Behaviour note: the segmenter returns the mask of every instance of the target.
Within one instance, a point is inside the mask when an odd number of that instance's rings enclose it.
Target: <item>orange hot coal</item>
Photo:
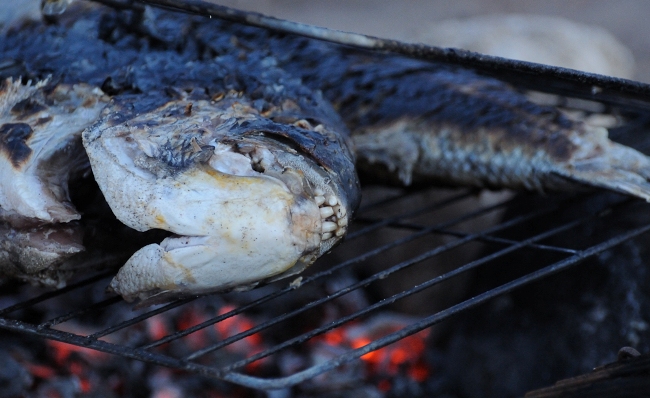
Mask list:
[[[95,362],[103,360],[109,355],[105,353],[88,348],[74,345],[53,340],[48,340],[49,345],[53,351],[53,357],[57,364],[62,365],[66,363],[73,353],[80,355],[84,359],[89,362]]]
[[[176,322],[177,330],[182,331],[203,323],[209,320],[210,318],[206,312],[201,310],[195,306],[189,306],[180,316]],[[208,328],[202,328],[186,336],[184,339],[190,350],[195,351],[206,347],[211,341],[212,336],[210,334]]]
[[[215,329],[219,335],[221,340],[249,330],[255,327],[255,323],[243,314],[237,314],[222,320],[214,325]],[[265,350],[266,348],[264,344],[260,333],[254,333],[239,340],[225,347],[230,352],[245,356],[247,358]],[[259,368],[269,358],[263,358],[247,365],[245,369],[252,373]],[[236,309],[234,305],[225,305],[219,310],[218,315],[224,315]]]
[[[387,379],[402,373],[407,375],[416,382],[422,382],[428,378],[430,373],[430,368],[425,359],[426,347],[426,341],[430,331],[426,329],[380,349],[373,351],[360,357],[366,366],[366,379],[380,379],[378,386],[383,390],[389,390],[391,385]],[[365,321],[357,321],[330,331],[312,340],[314,342],[324,343],[334,347],[349,349],[361,348],[382,337],[402,329],[414,321],[411,318],[393,314],[383,314]]]

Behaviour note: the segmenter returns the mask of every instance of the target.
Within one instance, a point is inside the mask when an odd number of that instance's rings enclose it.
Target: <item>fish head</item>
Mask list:
[[[307,121],[299,120],[291,124],[279,124],[263,116],[233,95],[218,100],[173,100],[160,105],[156,102],[135,111],[131,102],[114,100],[102,120],[84,133],[84,144],[97,182],[113,212],[120,221],[135,230],[164,229],[172,234],[160,243],[145,246],[130,258],[111,283],[111,288],[128,300],[139,298],[151,303],[155,300],[220,291],[249,289],[259,284],[296,274],[311,264],[343,238],[354,208],[337,171],[325,166],[289,138],[292,134],[311,127]],[[327,134],[328,126],[321,125],[311,128],[319,137]]]

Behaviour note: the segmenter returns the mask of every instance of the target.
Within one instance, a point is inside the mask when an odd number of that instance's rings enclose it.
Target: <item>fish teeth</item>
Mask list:
[[[346,209],[335,195],[327,194],[321,189],[314,189],[314,201],[319,207],[321,218],[321,232],[322,230],[321,240],[324,241],[336,237],[342,237],[347,231],[348,222]]]
[[[322,224],[322,230],[324,233],[336,231],[338,227],[339,226],[335,223],[330,221],[324,221]]]
[[[320,212],[321,218],[326,219],[331,216],[335,214],[335,212],[333,208],[328,206],[324,207],[320,207]]]
[[[336,215],[337,219],[341,219],[345,217],[346,215],[346,211],[344,207],[339,205],[337,205],[332,208],[335,215]]]

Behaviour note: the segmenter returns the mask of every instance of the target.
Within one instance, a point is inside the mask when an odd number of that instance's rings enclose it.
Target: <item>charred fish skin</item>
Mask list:
[[[277,67],[273,59],[252,53],[245,57],[226,53],[207,61],[180,62],[185,55],[164,53],[153,57],[163,61],[168,56],[173,62],[160,72],[158,86],[168,89],[140,94],[117,94],[101,120],[84,133],[84,143],[97,182],[117,218],[135,230],[164,229],[176,234],[157,244],[149,245],[136,252],[118,273],[110,287],[128,300],[138,299],[145,305],[181,296],[248,288],[302,271],[341,240],[360,200],[360,192],[349,135],[338,115],[323,98]]]
[[[472,72],[445,68],[432,69],[409,61],[399,69],[400,59],[393,59],[397,66],[386,68],[398,74],[398,79],[386,79],[380,84],[355,91],[359,97],[341,91],[337,95],[348,100],[344,106],[350,113],[345,117],[357,126],[353,132],[360,173],[385,172],[405,185],[414,182],[438,182],[496,188],[511,188],[538,191],[576,189],[578,185],[604,188],[650,200],[650,159],[639,152],[610,141],[606,129],[568,118],[557,108],[539,105],[501,81],[478,76]],[[386,74],[367,64],[367,60],[361,58],[352,70],[368,70],[367,75]],[[341,87],[368,87],[366,77],[350,77],[350,85]]]
[[[99,84],[115,98],[101,122],[92,131],[96,133],[140,120],[140,145],[148,142],[133,168],[152,178],[201,185],[211,173],[231,182],[220,197],[230,194],[249,197],[255,192],[257,197],[248,201],[248,214],[269,207],[274,200],[277,212],[285,215],[282,235],[279,244],[251,249],[260,261],[275,257],[268,253],[282,246],[285,250],[274,264],[252,263],[241,240],[234,239],[236,247],[224,245],[213,237],[217,228],[213,226],[179,244],[183,237],[170,238],[162,245],[151,245],[128,262],[112,284],[113,289],[128,299],[140,298],[149,303],[184,295],[239,288],[299,272],[341,239],[360,200],[360,194],[348,132],[338,115],[322,97],[276,67],[272,59],[253,53],[244,58],[234,50],[205,60],[191,51],[181,53],[161,46],[155,51],[141,50],[143,38],[166,41],[148,22],[125,28],[122,13],[109,13],[105,19],[94,14],[88,19],[75,22],[85,27],[96,26],[98,37],[83,31],[45,26],[33,49],[27,42],[28,30],[14,33],[12,40],[5,41],[5,54],[23,68],[22,73],[36,77],[52,72],[56,81],[68,83],[87,81]],[[102,158],[91,154],[101,153],[111,160],[112,146],[102,147],[99,139],[88,132],[86,140],[98,183],[103,186],[109,203],[121,203],[113,208],[122,221],[136,229],[163,228],[177,232],[190,232],[194,218],[184,219],[193,209],[174,208],[174,201],[188,199],[188,192],[174,186],[179,194],[159,206],[173,212],[166,219],[142,220],[146,215],[129,213],[127,204],[137,199],[138,186],[129,192],[106,180],[111,164],[96,167]],[[157,267],[153,257],[165,246],[171,260],[186,245],[207,263],[220,245],[233,265],[239,257],[248,268],[191,268],[198,263],[189,261],[182,275],[169,275],[170,267]],[[231,116],[218,124],[233,137],[205,146],[200,135],[196,135],[195,126],[213,118],[206,109],[212,109],[218,116],[230,112]],[[264,234],[264,217],[255,218],[249,215],[247,239],[255,239],[256,234],[278,237],[279,232]],[[154,139],[149,125],[155,120],[184,120],[190,127],[169,126]],[[235,160],[236,169],[217,170],[210,166],[211,157]],[[59,50],[68,44],[83,51],[72,56]],[[259,189],[246,191],[244,186],[265,185],[271,188],[265,193]],[[165,183],[151,186],[152,191],[166,188]],[[242,169],[254,175],[236,176]],[[218,217],[227,212],[212,208]],[[262,248],[271,250],[263,256],[259,253]],[[175,134],[190,129],[190,134]],[[226,167],[213,160],[218,168]],[[250,183],[237,183],[240,178]]]
[[[250,59],[265,60],[300,78],[303,84],[320,91],[333,104],[351,131],[357,148],[358,168],[362,173],[383,181],[390,180],[405,184],[418,181],[538,190],[576,189],[572,182],[612,189],[648,199],[647,162],[643,155],[611,143],[602,129],[595,129],[564,117],[557,109],[534,104],[510,86],[497,80],[480,76],[469,70],[387,54],[373,53],[221,21],[200,19],[177,14],[151,10],[137,17],[134,13],[105,13],[101,18],[93,14],[93,23],[98,25],[98,38],[93,39],[93,47],[110,54],[104,67],[91,60],[92,68],[78,66],[72,75],[101,84],[105,89],[119,92],[136,88],[144,92],[161,84],[172,85],[185,79],[185,74],[167,72],[165,65],[171,62],[166,52],[148,52],[146,63],[135,38],[144,37],[170,48],[183,48],[178,61],[189,62],[205,56],[229,57],[231,61],[251,65]],[[19,39],[7,51],[15,59],[24,51],[39,59],[32,49],[15,52],[14,47],[24,46]],[[40,55],[50,65],[85,65],[77,62],[60,63],[59,58]],[[633,162],[620,162],[621,156],[635,158]],[[126,60],[137,67],[128,68],[119,61]],[[78,46],[82,40],[73,40],[70,46]]]
[[[220,21],[223,31],[237,32],[242,48],[262,43],[262,48],[278,60],[278,64],[296,76],[300,76],[304,84],[321,91],[339,112],[351,131],[356,150],[358,170],[363,177],[380,182],[409,185],[413,183],[436,183],[496,188],[512,188],[538,191],[582,189],[589,186],[608,189],[650,200],[650,162],[644,154],[608,140],[606,129],[592,126],[566,117],[556,108],[536,104],[506,83],[479,75],[467,69],[406,58],[401,56],[370,52]],[[199,36],[207,47],[217,48],[221,40],[204,24],[199,30]]]
[[[407,185],[413,182],[437,182],[497,188],[504,187],[542,192],[550,190],[570,190],[590,186],[604,188],[650,200],[650,160],[638,151],[609,141],[607,129],[567,118],[559,109],[534,104],[525,97],[501,82],[455,72],[452,79],[443,71],[412,73],[399,79],[404,83],[397,92],[412,88],[411,95],[424,97],[411,103],[428,103],[429,109],[418,116],[408,116],[409,109],[399,110],[399,102],[387,101],[394,113],[384,112],[383,120],[365,113],[355,115],[360,127],[353,132],[359,160],[358,167],[361,173],[387,172],[393,178]],[[387,96],[393,89],[385,86],[380,91],[372,93],[374,98]],[[439,92],[447,92],[446,96],[438,96]],[[371,124],[367,120],[382,120]],[[399,140],[402,145],[393,145]]]
[[[201,28],[207,23],[205,19],[148,8],[143,14],[129,11],[117,11],[101,7],[73,14],[67,26],[32,24],[8,32],[0,43],[0,59],[11,60],[21,67],[20,74],[24,78],[44,78],[51,75],[58,82],[72,84],[82,82],[99,87],[110,96],[136,94],[135,106],[144,107],[151,98],[138,94],[153,91],[181,92],[194,90],[200,86],[211,99],[235,92],[247,94],[254,108],[270,120],[286,125],[300,124],[309,128],[298,130],[294,127],[283,129],[275,127],[275,135],[292,141],[325,167],[337,171],[337,179],[346,186],[351,204],[359,202],[358,183],[354,169],[347,159],[354,159],[351,138],[341,118],[319,91],[305,86],[298,77],[287,73],[270,53],[241,47],[236,38],[237,32],[225,32],[219,42],[218,51],[208,51],[199,37]],[[330,129],[313,131],[325,119]],[[273,113],[264,107],[271,103],[276,104]],[[17,78],[17,72],[11,68],[12,77]]]

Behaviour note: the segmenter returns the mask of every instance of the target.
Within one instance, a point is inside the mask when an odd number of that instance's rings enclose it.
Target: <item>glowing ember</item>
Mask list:
[[[201,311],[193,306],[189,306],[188,310],[183,312],[176,322],[177,328],[179,330],[185,330],[209,320],[209,316],[205,312]],[[192,351],[198,350],[208,345],[211,337],[207,329],[200,329],[188,335],[184,340],[185,342]]]
[[[166,317],[160,314],[155,316],[151,317],[146,320],[147,332],[151,340],[157,340],[161,339],[167,335],[171,333],[171,329],[168,324]]]
[[[247,331],[255,326],[252,320],[242,314],[238,314],[225,319],[215,324],[215,329],[222,339]],[[262,341],[262,337],[258,332],[249,336],[243,338],[227,346],[225,350],[241,355],[248,358],[262,351],[266,348]],[[246,366],[246,370],[252,372],[258,369],[268,358],[264,358],[257,361],[253,362]],[[234,310],[237,307],[230,305],[226,305],[220,309],[218,315],[223,315]]]
[[[47,379],[54,377],[56,375],[56,371],[52,368],[45,365],[27,363],[26,367],[30,373],[34,376],[38,378]]]
[[[89,362],[103,360],[108,354],[88,348],[52,340],[49,340],[48,343],[53,350],[53,356],[56,362],[61,365],[65,364],[70,359],[73,354],[77,354]]]
[[[186,379],[192,380],[187,372],[163,368],[152,371],[131,366],[121,358],[90,349],[56,341],[47,341],[48,356],[37,361],[26,358],[20,361],[31,376],[32,389],[45,397],[63,397],[71,391],[78,396],[98,396],[104,393],[115,396],[138,396],[143,393],[156,398],[174,398],[184,396],[203,396],[213,398],[249,396],[247,389],[226,385],[217,380],[186,383]],[[190,304],[181,309],[169,311],[144,319],[139,325],[102,338],[107,342],[128,339],[135,344],[163,339],[179,331],[190,329],[205,323],[206,327],[201,328],[187,335],[156,346],[156,350],[166,355],[174,355],[179,352],[196,351],[250,331],[258,325],[257,320],[243,313],[227,315],[238,310],[235,305],[224,305],[220,301],[211,305]],[[316,391],[344,391],[361,383],[377,392],[395,392],[400,385],[396,379],[412,384],[424,382],[430,376],[430,368],[424,359],[428,331],[423,331],[388,346],[361,356],[361,360],[346,364],[336,370],[313,378],[306,389]],[[288,350],[280,355],[260,359],[245,366],[244,373],[265,376],[277,370],[284,374],[292,374],[315,364],[330,360],[347,351],[363,347],[380,338],[402,329],[417,320],[406,316],[386,313],[363,321],[355,321],[312,339],[305,350]],[[229,363],[250,357],[269,348],[261,333],[253,333],[200,358],[206,363]],[[93,334],[89,328],[77,323],[69,322],[57,325],[58,329],[81,335]],[[141,378],[130,373],[135,369],[149,375]],[[229,316],[208,327],[215,316]],[[132,377],[143,382],[132,383]],[[277,360],[278,370],[271,363]],[[332,317],[339,316],[334,308]]]
[[[185,378],[193,379],[186,372],[161,368],[154,371],[138,385],[130,385],[130,368],[120,367],[121,358],[87,348],[56,341],[47,341],[48,356],[37,362],[25,359],[20,362],[31,375],[32,388],[39,391],[37,396],[52,397],[74,396],[67,393],[71,390],[75,396],[140,396],[137,391],[148,391],[149,396],[160,398],[172,398],[190,396],[201,396],[213,398],[248,396],[245,390],[210,382],[184,383]],[[231,304],[214,311],[215,306],[189,305],[181,311],[170,311],[147,318],[138,326],[122,333],[103,337],[109,342],[122,337],[130,338],[134,341],[158,341],[180,330],[185,330],[201,324],[218,315],[224,315],[236,309]],[[158,345],[156,349],[167,355],[178,351],[197,350],[214,344],[255,327],[256,323],[246,315],[239,314],[225,319],[211,327],[200,329],[182,338]],[[221,353],[211,358],[206,356],[205,361],[233,360],[247,358],[267,348],[257,332],[225,347]],[[92,334],[85,326],[69,322],[56,326],[61,330],[81,335]],[[245,367],[248,373],[259,372],[262,365],[268,362],[267,358],[253,362]]]
[[[429,332],[428,328],[398,341],[392,344],[361,356],[362,361],[366,364],[366,379],[379,379],[377,386],[381,391],[388,391],[392,387],[389,379],[400,374],[406,375],[416,382],[423,382],[429,377],[430,369],[425,360],[426,342]],[[412,318],[394,314],[382,314],[363,322],[356,322],[330,331],[311,341],[327,344],[334,347],[341,347],[347,349],[355,349],[363,347],[380,338],[402,329],[413,322]]]

